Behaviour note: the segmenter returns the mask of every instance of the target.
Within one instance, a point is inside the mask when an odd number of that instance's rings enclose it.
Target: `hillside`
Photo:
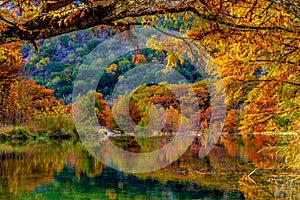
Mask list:
[[[26,61],[21,74],[27,79],[33,78],[38,85],[42,85],[49,89],[55,90],[55,97],[58,99],[63,99],[66,105],[72,101],[73,82],[76,78],[79,67],[85,59],[85,56],[89,54],[102,41],[108,38],[108,34],[95,34],[90,29],[83,31],[79,31],[44,40],[39,40],[39,47],[40,51],[39,54],[31,44],[24,44],[22,50],[22,56]],[[132,57],[136,55],[132,52],[119,58],[112,64],[116,64],[117,68],[112,71],[108,69],[103,75],[98,85],[97,91],[107,96],[111,94],[115,84],[118,82],[119,78],[138,65],[143,63],[136,62],[132,62]],[[141,49],[139,55],[148,63],[165,63],[166,54],[157,52],[149,49]],[[201,80],[201,76],[192,65],[187,62],[183,66],[175,69],[180,73],[189,81],[193,83]],[[160,69],[150,69],[149,73],[153,73],[154,74],[160,71]],[[144,76],[141,74],[136,74],[136,76]]]

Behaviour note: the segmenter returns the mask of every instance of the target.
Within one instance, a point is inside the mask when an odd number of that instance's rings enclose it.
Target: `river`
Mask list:
[[[240,137],[224,138],[208,155],[203,158],[198,158],[200,145],[193,143],[190,147],[177,161],[162,169],[148,173],[136,174],[124,173],[105,166],[92,156],[79,141],[58,141],[45,143],[39,142],[28,142],[24,144],[0,144],[0,193],[1,199],[283,199],[287,198],[294,199],[300,199],[300,186],[299,175],[285,171],[276,171],[276,165],[272,162],[271,153],[266,154],[257,152],[266,144],[273,144],[275,140],[272,136],[257,135],[244,138]],[[142,149],[138,142],[132,137],[127,147]]]

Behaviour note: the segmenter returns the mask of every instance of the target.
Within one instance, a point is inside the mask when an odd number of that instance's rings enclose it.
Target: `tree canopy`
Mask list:
[[[300,4],[298,0],[266,0],[262,1],[253,0],[233,0],[229,1],[219,0],[199,0],[177,1],[155,0],[137,0],[139,1],[125,0],[120,1],[114,0],[84,0],[80,1],[70,0],[5,0],[0,2],[1,4],[0,18],[1,22],[0,39],[0,44],[23,40],[32,41],[55,36],[77,30],[81,30],[99,25],[118,25],[117,20],[126,19],[126,25],[136,23],[136,17],[143,16],[150,16],[171,13],[193,12],[199,18],[213,22],[217,25],[225,25],[241,29],[246,29],[259,30],[263,29],[270,30],[283,28],[272,25],[261,24],[254,26],[244,26],[235,21],[233,16],[228,16],[229,12],[228,7],[222,5],[230,3],[236,5],[249,5],[249,14],[261,2],[265,5],[265,9],[260,12],[265,13],[271,6],[281,7],[299,19],[300,13]],[[151,18],[147,18],[147,22],[151,22]],[[285,28],[288,32],[292,30]],[[218,15],[214,12],[218,10]]]

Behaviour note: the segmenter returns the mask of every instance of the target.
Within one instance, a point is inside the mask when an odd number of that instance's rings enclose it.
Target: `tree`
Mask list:
[[[241,126],[239,130],[245,133],[255,131],[288,131],[297,129],[299,127],[300,109],[300,86],[299,33],[299,18],[273,3],[266,3],[266,1],[237,1],[236,3],[221,1],[218,8],[211,2],[207,2],[207,8],[210,12],[209,19],[201,20],[196,20],[192,30],[188,32],[189,36],[194,38],[209,51],[217,64],[225,85],[227,96],[227,104],[230,109],[235,109],[237,115],[242,116]]]
[[[103,95],[93,90],[90,90],[86,95],[77,97],[76,100],[75,106],[71,105],[67,107],[72,107],[72,111],[70,112],[74,112],[75,115],[82,114],[79,116],[85,120],[82,121],[86,121],[93,120],[94,115],[93,117],[94,112],[100,126],[105,126],[111,128],[115,128],[115,125],[113,120],[111,111],[107,103],[103,98]],[[96,100],[93,102],[90,100],[92,99]],[[67,108],[68,111],[71,108]]]
[[[30,80],[26,81],[19,77],[19,79],[12,82],[4,87],[0,88],[1,99],[0,104],[0,124],[9,125],[19,125],[28,122],[33,119],[37,112],[42,113],[46,113],[48,116],[54,112],[58,111],[57,106],[61,105],[61,101],[54,99],[54,91],[47,89],[42,86],[36,85],[34,81]]]
[[[237,24],[222,20],[223,15],[214,15],[210,7],[212,4],[215,11],[223,9],[221,5],[226,1],[222,0],[218,1],[214,0],[200,0],[196,1],[192,0],[179,2],[178,1],[152,0],[140,0],[136,1],[128,0],[121,1],[111,0],[82,0],[81,2],[73,0],[47,1],[49,0],[27,0],[23,1],[17,0],[8,0],[2,2],[0,15],[1,19],[0,44],[21,40],[25,40],[33,42],[35,40],[52,37],[77,30],[85,29],[99,25],[122,25],[123,23],[119,24],[115,21],[127,18],[130,23],[135,23],[134,17],[154,15],[167,13],[194,12],[200,19],[205,20],[214,21],[218,24],[224,24],[232,26],[237,25],[236,28],[252,28],[250,27],[241,27]],[[288,12],[292,13],[299,18],[300,6],[298,0],[266,0],[262,1],[264,5],[269,3],[280,9],[280,5]],[[237,0],[233,1],[228,1],[238,4],[252,4],[249,8],[254,8],[258,2],[256,1]],[[276,29],[275,25],[266,27],[261,23],[260,28]],[[146,21],[151,22],[150,17]]]

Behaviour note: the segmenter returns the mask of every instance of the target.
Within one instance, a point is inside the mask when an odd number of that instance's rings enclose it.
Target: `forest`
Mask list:
[[[295,199],[299,198],[300,176],[300,9],[299,0],[187,0],[183,1],[147,0],[80,0],[0,0],[0,144],[9,152],[16,147],[21,147],[34,156],[52,157],[44,150],[40,156],[28,149],[28,145],[42,146],[48,143],[56,152],[60,149],[53,144],[62,143],[73,150],[55,159],[57,169],[50,172],[65,173],[67,163],[59,165],[59,159],[70,161],[77,177],[85,173],[90,178],[101,174],[104,166],[95,160],[95,148],[104,142],[103,149],[107,145],[106,137],[112,132],[115,136],[107,138],[115,145],[130,152],[143,153],[161,149],[176,140],[176,135],[183,133],[193,137],[187,151],[176,161],[167,154],[156,159],[173,164],[166,168],[147,175],[139,174],[134,181],[154,179],[163,184],[170,175],[170,181],[193,179],[193,184],[203,184],[208,187],[201,177],[197,179],[193,174],[203,173],[197,165],[212,169],[224,174],[225,163],[240,175],[229,181],[239,181],[238,191],[251,200],[266,198],[266,192],[261,192],[263,180],[256,182],[250,176],[260,172],[262,177],[280,173],[290,173],[296,194],[279,197]],[[245,154],[252,164],[253,169],[232,162],[233,151]],[[126,198],[106,188],[107,199]],[[123,169],[125,162],[110,157],[116,169]],[[191,158],[196,150],[206,159],[201,163]],[[216,156],[219,147],[226,149],[225,161]],[[1,163],[1,185],[4,179],[10,179]],[[214,179],[213,186],[223,191],[231,187],[218,185]],[[79,166],[81,156],[91,164],[87,166]],[[77,152],[85,145],[89,153]],[[112,155],[101,151],[106,160]],[[126,51],[127,45],[133,45],[134,50]],[[183,170],[182,175],[190,178],[183,178],[177,170]],[[10,188],[17,189],[17,185],[10,185]],[[220,165],[213,159],[222,160]],[[231,195],[241,195],[235,191]],[[202,51],[197,53],[196,46]],[[95,127],[102,129],[94,132]],[[35,166],[30,161],[31,169]],[[216,145],[209,149],[210,144]],[[243,156],[239,157],[244,163]]]

